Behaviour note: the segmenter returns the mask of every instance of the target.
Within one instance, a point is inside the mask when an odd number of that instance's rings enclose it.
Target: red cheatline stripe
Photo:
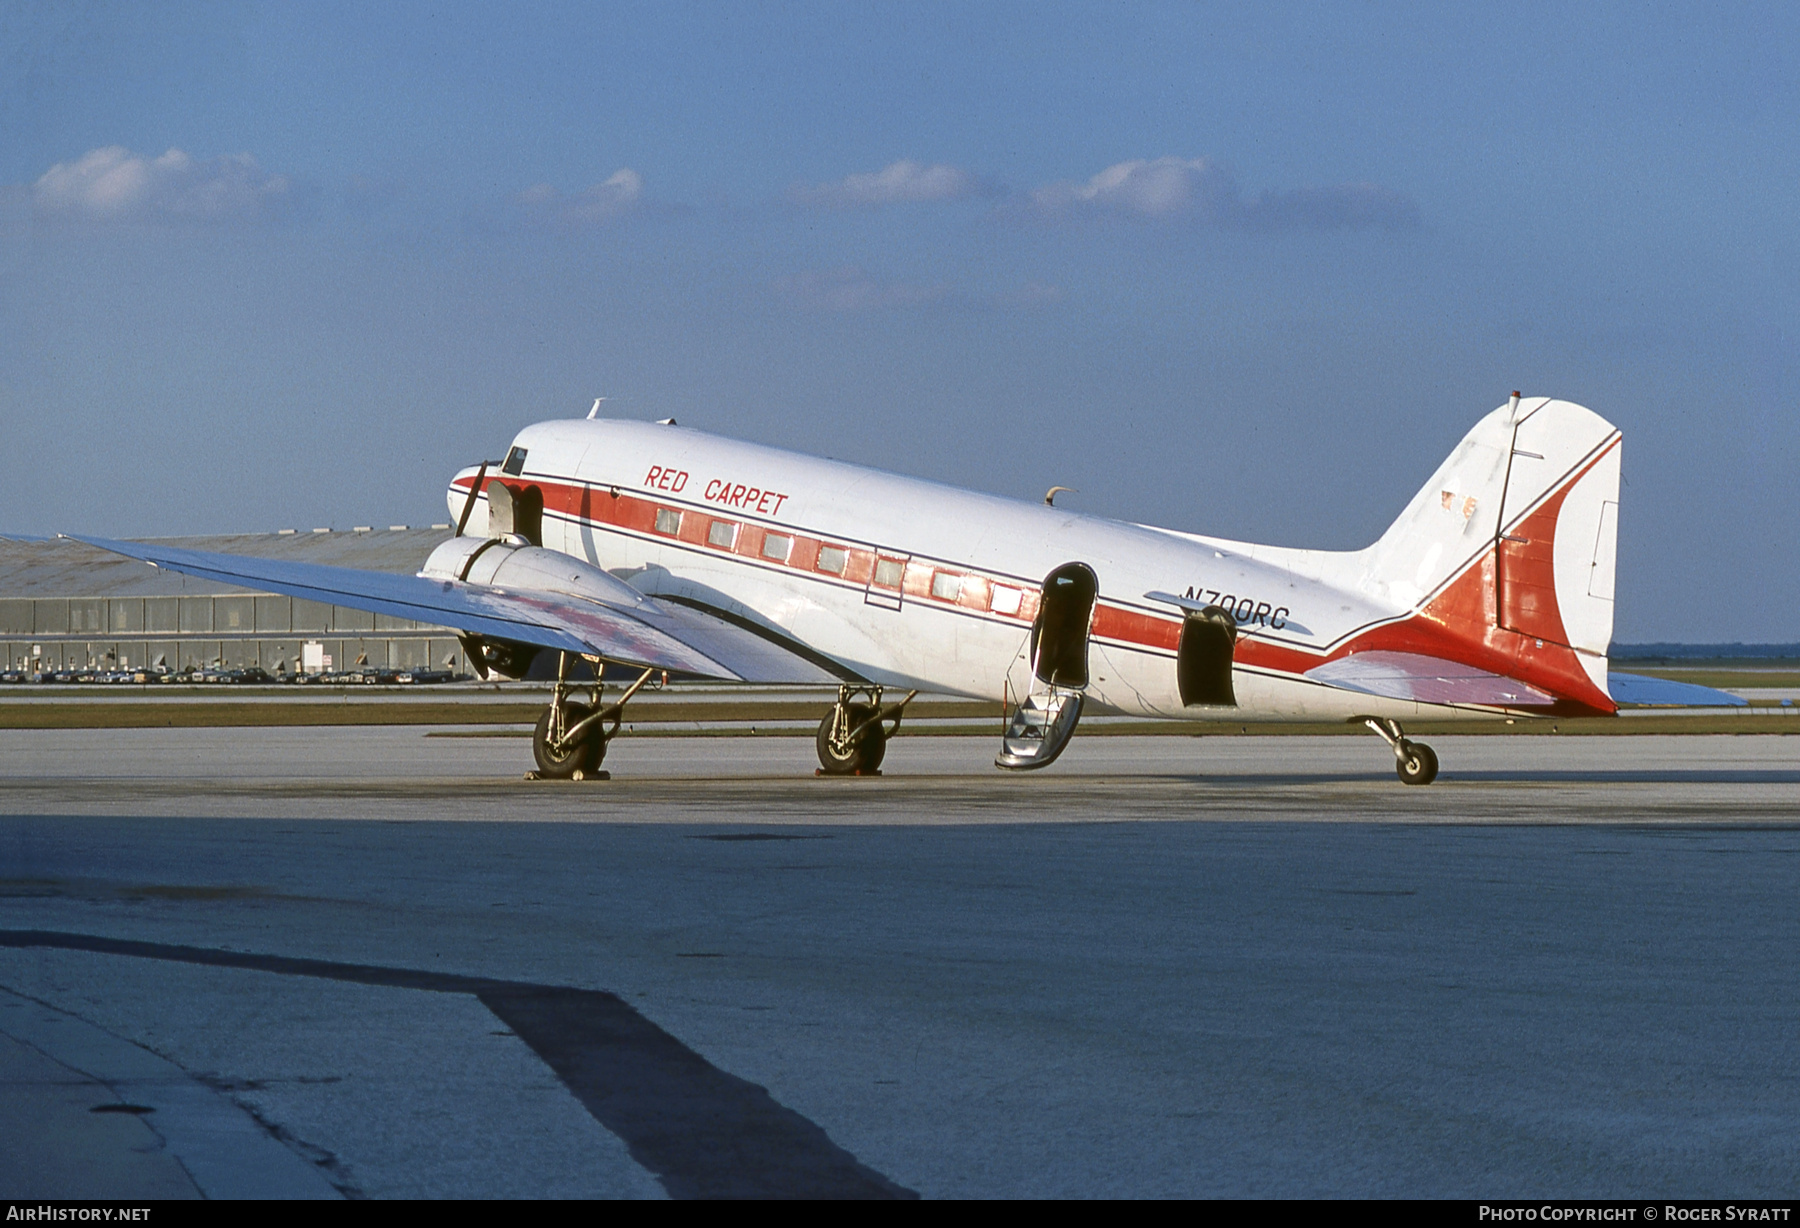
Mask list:
[[[649,499],[611,487],[595,487],[536,477],[530,479],[544,494],[546,511],[575,521],[741,557],[764,566],[785,568],[844,586],[868,587],[879,559],[910,557],[830,538],[719,516],[690,504]],[[1532,650],[1523,662],[1519,645],[1492,643],[1499,628],[1487,628],[1486,642],[1470,643],[1468,619],[1433,615],[1433,606],[1458,606],[1459,591],[1492,560],[1492,550],[1475,559],[1419,612],[1376,625],[1322,654],[1243,634],[1234,656],[1238,665],[1293,676],[1353,653],[1378,649],[1413,652],[1468,664],[1527,682],[1598,711],[1614,711],[1611,700],[1598,692],[1570,648],[1559,644]],[[911,600],[1029,624],[1036,616],[1040,593],[1011,577],[991,577],[973,569],[909,559],[900,591]],[[1182,619],[1097,601],[1091,634],[1136,650],[1168,655],[1177,652]],[[843,550],[847,561],[841,576],[818,570],[819,555],[826,549]],[[953,601],[932,595],[934,572],[960,577]],[[1009,615],[991,607],[998,590],[1020,591],[1018,612]],[[737,526],[731,546],[713,545],[708,534],[714,521]],[[1617,436],[1557,489],[1572,487],[1619,441]],[[657,531],[657,510],[677,511],[682,518],[676,534]],[[763,548],[770,535],[791,538],[785,559],[764,555]],[[452,485],[466,491],[470,481],[458,477]]]

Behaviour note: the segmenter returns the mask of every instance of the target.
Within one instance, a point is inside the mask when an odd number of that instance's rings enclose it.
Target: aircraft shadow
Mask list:
[[[1508,769],[1487,771],[1444,771],[1439,779],[1469,782],[1488,782],[1695,784],[1765,784],[1772,785],[1800,783],[1800,770],[1782,769],[1650,769],[1550,770]]]
[[[1435,783],[1644,784],[1740,784],[1773,785],[1800,784],[1800,770],[1788,769],[1543,769],[1465,770],[1444,768]],[[1065,783],[1087,780],[1115,785],[1136,782],[1154,782],[1243,786],[1361,784],[1373,782],[1394,783],[1392,769],[1372,768],[1362,771],[1233,773],[1200,771],[1177,773],[1129,774],[1098,772],[1091,775],[1066,773],[1044,779]]]
[[[0,947],[64,949],[426,991],[473,995],[540,1056],[602,1125],[623,1139],[634,1158],[656,1176],[674,1198],[917,1198],[833,1143],[820,1126],[773,1099],[766,1089],[721,1070],[613,994],[602,991],[437,973],[425,970],[361,965],[50,931],[0,930]]]

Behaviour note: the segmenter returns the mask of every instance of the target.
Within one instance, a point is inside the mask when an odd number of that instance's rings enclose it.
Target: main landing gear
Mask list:
[[[900,727],[903,709],[919,692],[911,690],[901,701],[882,706],[880,686],[840,685],[837,701],[820,723],[816,743],[820,764],[819,775],[877,775],[885,753],[886,742]],[[858,698],[868,696],[866,703]]]
[[[607,774],[599,771],[609,741],[619,729],[623,707],[651,678],[656,671],[648,668],[614,703],[601,707],[602,684],[596,676],[588,703],[569,700],[570,653],[559,653],[557,680],[550,705],[538,721],[533,733],[533,752],[538,768],[534,779],[607,779]]]
[[[1365,717],[1360,721],[1388,743],[1395,755],[1397,775],[1404,785],[1429,785],[1436,777],[1439,767],[1438,759],[1433,749],[1424,744],[1408,740],[1399,724],[1390,718]]]

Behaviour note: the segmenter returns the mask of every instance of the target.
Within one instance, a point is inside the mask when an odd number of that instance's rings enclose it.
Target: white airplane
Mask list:
[[[481,676],[521,677],[539,652],[558,653],[558,682],[532,742],[539,774],[580,778],[596,774],[626,703],[658,671],[747,682],[840,684],[816,739],[823,774],[875,773],[908,701],[921,690],[1001,700],[1009,717],[997,767],[1042,768],[1064,751],[1084,709],[1168,719],[1341,720],[1363,723],[1391,746],[1402,782],[1428,785],[1439,769],[1433,750],[1406,737],[1400,721],[1420,716],[1566,716],[1616,713],[1606,657],[1612,631],[1622,434],[1594,412],[1562,400],[1514,397],[1478,422],[1377,543],[1349,553],[1264,546],[1088,516],[1045,503],[1031,504],[660,424],[586,418],[526,427],[494,474],[488,461],[456,473],[447,496],[458,530],[410,577],[90,538],[78,539],[176,571],[456,628]],[[574,660],[634,666],[638,679],[610,704],[596,681],[584,702],[568,679]]]

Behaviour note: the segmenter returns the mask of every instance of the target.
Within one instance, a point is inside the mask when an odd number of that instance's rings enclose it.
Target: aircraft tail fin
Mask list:
[[[1576,650],[1604,692],[1604,657],[1611,641],[1621,454],[1620,431],[1590,410],[1562,400],[1516,397],[1478,422],[1377,543],[1365,551],[1361,585],[1373,595],[1407,609],[1425,609],[1453,635],[1487,640],[1493,628]]]

